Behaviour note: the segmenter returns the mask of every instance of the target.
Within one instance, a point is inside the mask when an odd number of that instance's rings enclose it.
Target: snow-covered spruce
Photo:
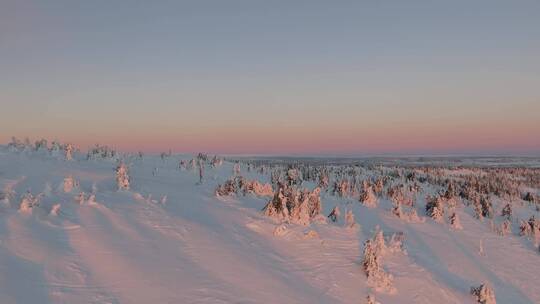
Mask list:
[[[74,189],[79,187],[79,183],[71,176],[67,176],[69,177],[64,178],[62,186],[62,190],[63,192],[68,193],[72,192],[73,190]]]
[[[130,179],[128,173],[128,169],[124,162],[120,162],[118,166],[116,168],[116,178],[117,186],[118,190],[129,190],[130,188]]]
[[[372,186],[370,185],[366,185],[360,195],[359,201],[365,206],[370,208],[374,208],[377,207],[377,198],[374,191]]]
[[[482,196],[480,200],[480,204],[482,209],[482,216],[485,217],[489,218],[493,218],[493,207],[492,203],[487,197],[483,196]]]
[[[313,220],[318,217],[324,220],[324,217],[320,217],[321,207],[322,209],[320,198],[320,188],[316,188],[311,192],[306,189],[299,190],[293,186],[289,186],[279,182],[278,188],[273,197],[263,209],[265,215],[276,219],[280,221],[290,222],[304,225],[308,225]]]
[[[481,304],[496,304],[496,300],[494,290],[486,283],[484,283],[477,287],[472,286],[470,291],[471,295],[473,295],[476,301]]]
[[[336,195],[340,197],[348,197],[350,194],[351,190],[351,186],[348,180],[346,179],[341,179],[343,180],[335,181],[334,184],[332,192],[334,196],[335,195]]]
[[[21,198],[20,206],[19,211],[23,213],[32,213],[32,209],[37,206],[39,206],[40,195],[36,196],[32,195],[30,191],[26,192]]]
[[[442,222],[444,218],[444,209],[442,201],[442,198],[439,196],[436,196],[432,197],[428,197],[425,210],[426,208],[426,215],[433,219],[434,221],[438,222]]]
[[[328,217],[332,222],[337,222],[339,219],[340,215],[340,211],[338,206],[335,206],[332,210]]]
[[[357,227],[357,226],[353,212],[350,209],[346,211],[345,218],[345,227],[348,228],[353,228]]]
[[[60,212],[61,205],[58,203],[56,204],[54,204],[51,209],[49,213],[49,215],[54,216],[58,216]]]
[[[73,160],[73,155],[74,149],[73,145],[68,143],[69,144],[66,144],[64,148],[65,156],[65,160],[69,161]]]
[[[103,145],[96,144],[96,145],[88,150],[87,156],[87,160],[109,159],[114,160],[118,157],[117,152],[113,149],[107,146],[101,146]]]
[[[507,218],[505,219],[511,220],[512,214],[512,209],[510,203],[507,203],[503,208],[501,212],[501,216]]]
[[[246,180],[242,185],[242,190],[244,194],[250,193],[255,195],[258,196],[272,196],[274,192],[273,193],[272,185],[268,183],[263,184],[256,180]]]
[[[248,194],[252,194],[258,196],[273,196],[274,192],[270,183],[263,184],[256,180],[247,180],[240,176],[236,176],[230,179],[229,179],[222,184],[218,185],[215,191],[215,195],[219,197],[222,196],[227,196],[234,195],[242,193],[244,195]]]
[[[449,218],[450,226],[454,229],[459,230],[463,229],[463,228],[460,221],[459,216],[454,212]]]
[[[512,230],[511,229],[511,224],[510,220],[506,219],[501,223],[501,225],[498,229],[498,233],[502,236],[507,236],[505,235],[511,234]]]
[[[374,295],[369,294],[366,299],[366,303],[369,304],[379,304],[381,303],[377,302]]]
[[[364,246],[362,266],[363,270],[367,277],[369,285],[378,291],[389,292],[395,292],[395,289],[392,285],[393,277],[382,269],[382,255],[385,247],[384,242],[384,238],[381,239],[378,233],[377,233],[374,239],[369,239],[365,241]]]

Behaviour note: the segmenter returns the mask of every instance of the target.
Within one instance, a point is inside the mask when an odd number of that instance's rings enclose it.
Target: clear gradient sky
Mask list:
[[[98,142],[126,150],[156,152],[171,149],[178,152],[206,151],[210,153],[323,154],[359,155],[374,154],[511,154],[540,155],[540,1],[459,0],[455,1],[256,1],[199,0],[189,1],[150,1],[0,0],[0,142],[7,142],[11,136],[55,139],[72,142],[84,148]]]

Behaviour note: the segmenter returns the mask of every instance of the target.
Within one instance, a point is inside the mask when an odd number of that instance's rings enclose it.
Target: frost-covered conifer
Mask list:
[[[444,217],[444,210],[441,197],[437,196],[433,197],[428,197],[428,200],[426,206],[426,215],[430,217],[434,220],[438,222],[442,221]]]
[[[320,192],[320,188],[316,188],[311,192],[305,189],[299,192],[295,187],[289,186],[287,184],[279,183],[278,188],[273,197],[263,209],[264,214],[268,216],[273,217],[279,220],[283,220],[290,221],[295,223],[307,225],[314,219],[319,217],[321,211]]]
[[[335,182],[333,192],[335,196],[336,192],[340,197],[345,197],[349,196],[350,192],[350,185],[348,180],[347,179],[343,179],[339,181],[337,181]]]
[[[46,139],[42,139],[35,142],[35,150],[38,151],[48,151],[48,143]]]
[[[377,198],[373,190],[372,186],[368,186],[366,187],[365,187],[360,195],[360,202],[365,206],[371,208],[373,208],[377,206]]]
[[[496,304],[495,294],[492,288],[486,283],[484,283],[477,287],[471,287],[470,293],[474,296],[476,301],[481,304]]]
[[[482,216],[485,217],[489,218],[493,218],[493,207],[491,201],[486,197],[482,196],[480,200],[480,202],[482,210]]]
[[[32,212],[32,208],[38,206],[39,204],[40,196],[33,196],[30,191],[28,191],[22,196],[19,211],[23,213],[30,213]]]
[[[403,218],[403,212],[401,206],[402,205],[398,202],[396,202],[395,201],[394,206],[392,209],[392,214],[399,218]]]
[[[130,179],[128,173],[128,169],[126,165],[122,162],[120,162],[118,166],[116,168],[116,178],[118,190],[129,190],[130,186]]]
[[[369,294],[366,299],[367,302],[365,303],[370,304],[379,304],[381,303],[377,302],[374,295]]]
[[[327,189],[329,185],[329,177],[327,172],[326,171],[322,171],[319,176],[319,181],[318,185],[323,189]]]
[[[60,212],[61,205],[58,203],[56,204],[54,204],[51,209],[49,213],[52,216],[58,216]]]
[[[531,227],[527,221],[523,220],[521,220],[520,225],[520,236],[530,236],[532,235],[532,231]]]
[[[335,206],[332,210],[328,217],[332,222],[337,222],[339,218],[340,214],[340,211],[338,206]]]
[[[457,213],[454,212],[450,217],[449,219],[451,227],[454,229],[459,230],[463,229],[462,224],[461,226],[460,220],[457,214]]]
[[[383,251],[379,238],[378,233],[377,233],[374,240],[367,239],[364,244],[363,259],[362,264],[364,272],[368,279],[368,284],[379,290],[390,292],[396,291],[392,286],[392,276],[383,270],[381,261],[382,257]]]
[[[504,220],[499,229],[499,234],[503,236],[510,234],[512,232],[511,229],[511,224],[510,220],[506,219]]]
[[[352,228],[356,227],[356,224],[354,215],[352,211],[353,210],[347,210],[345,216],[345,226],[348,228]]]
[[[68,161],[74,160],[73,159],[73,155],[74,148],[72,144],[66,144],[64,148],[65,155],[65,159]]]
[[[202,184],[203,183],[204,175],[204,163],[201,158],[200,160],[199,158],[199,184]]]
[[[501,215],[501,216],[506,218],[506,219],[510,220],[512,215],[512,209],[510,203],[507,203],[502,210]]]
[[[235,163],[233,167],[233,175],[235,176],[239,176],[240,174],[241,168],[239,163]]]
[[[72,192],[73,189],[78,187],[79,185],[77,181],[71,176],[65,177],[62,185],[62,190],[66,193]]]

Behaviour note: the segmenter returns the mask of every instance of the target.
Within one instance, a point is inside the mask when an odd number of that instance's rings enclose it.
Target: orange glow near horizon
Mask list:
[[[227,126],[196,130],[176,130],[172,127],[160,130],[139,126],[126,135],[120,130],[106,134],[96,131],[95,135],[83,130],[71,129],[67,135],[54,137],[50,134],[43,134],[44,138],[73,143],[84,150],[97,143],[109,145],[123,151],[156,153],[170,150],[180,153],[193,153],[201,151],[210,153],[239,154],[320,155],[326,154],[339,155],[386,154],[443,154],[476,153],[489,154],[492,150],[503,154],[522,153],[540,151],[540,142],[531,136],[539,131],[538,126],[533,123],[517,125],[502,125],[497,128],[487,125],[469,123],[460,125],[430,124],[386,125],[382,124],[368,128],[356,128],[352,126],[336,126],[330,129],[317,126],[255,126],[250,128],[241,126]],[[21,138],[27,136],[34,140],[41,137],[36,134],[16,134]],[[10,141],[10,136],[1,135],[4,143]]]

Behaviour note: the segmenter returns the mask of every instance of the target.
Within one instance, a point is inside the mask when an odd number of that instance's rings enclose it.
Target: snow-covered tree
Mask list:
[[[454,212],[449,218],[449,220],[450,224],[453,229],[459,230],[463,229],[463,228],[460,221],[459,216]]]
[[[240,174],[241,168],[239,163],[235,163],[233,167],[233,175],[235,176],[239,176]]]
[[[320,198],[320,188],[315,188],[312,192],[305,189],[299,191],[294,187],[286,185],[288,184],[279,183],[278,188],[273,197],[263,209],[265,215],[281,220],[289,221],[300,224],[307,225],[314,219],[319,217],[322,208]]]
[[[511,229],[511,224],[510,220],[506,219],[501,223],[500,229],[499,227],[498,231],[499,229],[499,234],[503,236],[510,234],[512,232]]]
[[[524,220],[521,220],[520,223],[520,236],[531,236],[532,234],[532,229],[528,222]]]
[[[373,186],[367,186],[366,188],[365,186],[360,196],[360,202],[365,206],[371,208],[373,208],[377,206],[377,198],[373,190]]]
[[[40,139],[42,140],[37,140],[35,143],[35,150],[38,151],[48,151],[48,143],[46,139]]]
[[[118,166],[116,168],[116,179],[118,190],[129,190],[130,186],[130,179],[128,173],[128,167],[123,163],[125,162],[120,162]]]
[[[334,182],[333,190],[332,191],[333,195],[337,195],[341,197],[345,197],[349,196],[350,192],[350,184],[348,180],[346,179],[342,179]]]
[[[289,168],[286,173],[286,178],[289,185],[289,186],[296,185],[300,185],[302,181],[301,178],[301,174],[299,170],[295,168]]]
[[[430,217],[434,220],[438,222],[441,222],[444,218],[444,210],[441,197],[440,196],[437,196],[433,197],[428,197],[426,207],[426,215]]]
[[[486,283],[484,283],[477,287],[471,287],[470,293],[474,296],[476,301],[481,304],[496,304],[495,294],[493,289]]]
[[[482,209],[482,216],[485,217],[489,218],[493,218],[493,207],[492,203],[487,197],[483,196],[482,196],[480,200],[480,202]]]
[[[340,211],[338,206],[335,206],[332,210],[328,217],[332,222],[337,222],[340,216]]]
[[[69,161],[73,160],[73,155],[74,149],[73,145],[68,143],[68,144],[65,145],[64,150],[65,154],[65,158],[68,162]]]
[[[375,296],[371,294],[369,294],[366,299],[366,303],[369,304],[380,304],[380,303],[376,301]]]
[[[73,189],[78,187],[79,185],[77,181],[71,176],[67,176],[69,177],[64,178],[62,186],[62,190],[66,193],[72,192]]]
[[[356,224],[354,215],[352,211],[353,210],[347,210],[345,216],[345,226],[348,228],[352,228],[356,227]]]
[[[199,184],[202,184],[204,179],[204,163],[201,158],[198,163],[199,169]]]
[[[403,213],[401,205],[399,202],[395,202],[394,205],[394,207],[392,209],[392,214],[399,218],[403,218]]]
[[[506,219],[510,220],[512,216],[512,209],[510,203],[507,203],[504,207],[501,212],[501,216],[506,218]]]
[[[19,211],[23,213],[31,213],[33,208],[39,205],[40,195],[36,196],[32,195],[30,191],[28,191],[21,197],[20,208],[19,206]]]
[[[395,290],[392,286],[393,277],[389,274],[384,271],[382,267],[382,257],[383,251],[380,244],[376,244],[380,241],[377,240],[378,236],[376,234],[376,239],[374,240],[369,239],[365,241],[364,246],[362,266],[365,273],[368,279],[368,284],[378,290],[392,292]]]

